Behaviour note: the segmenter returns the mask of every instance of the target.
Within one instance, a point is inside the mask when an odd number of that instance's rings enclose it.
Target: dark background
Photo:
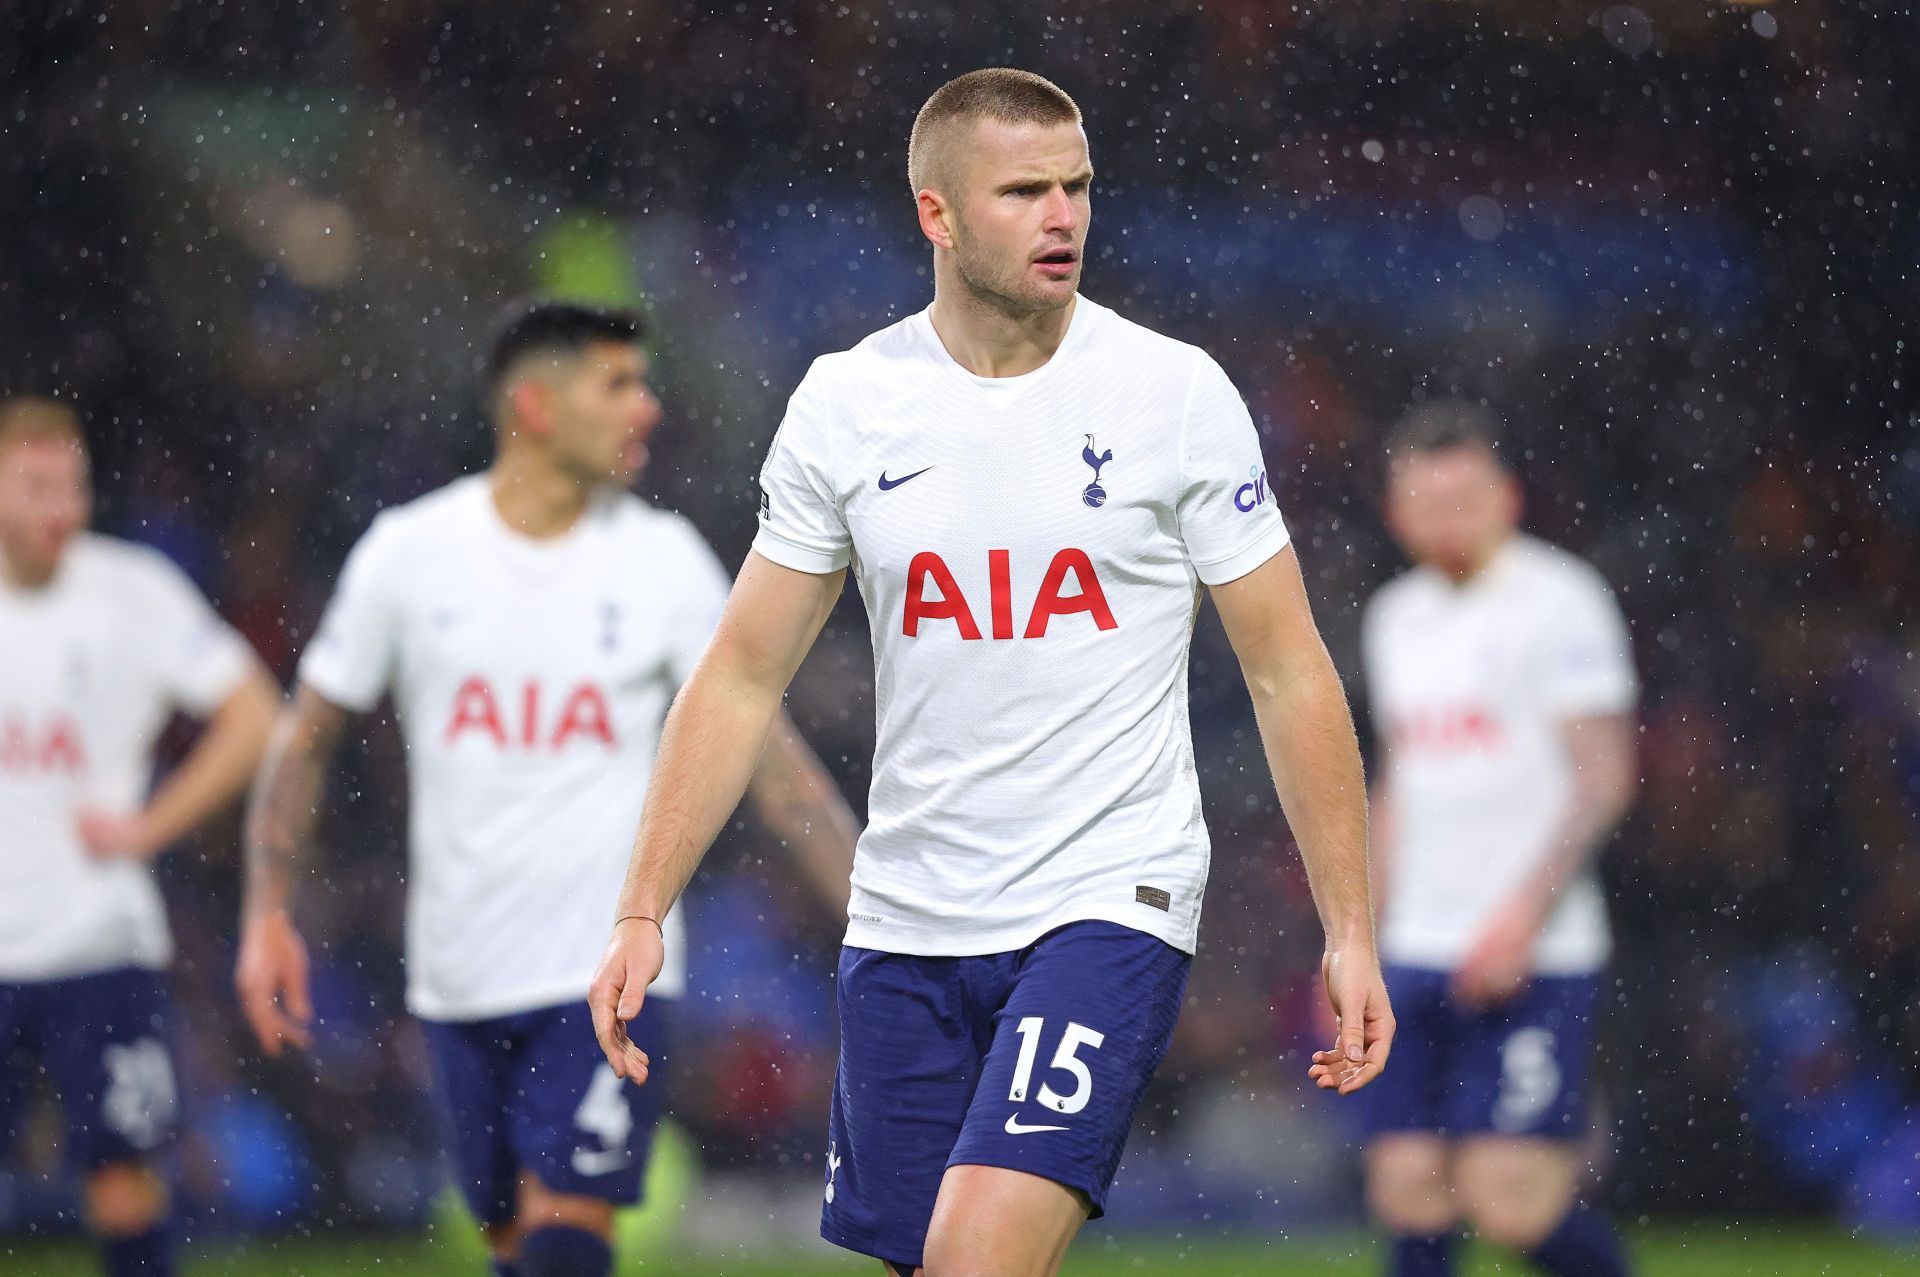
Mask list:
[[[1378,520],[1380,434],[1413,403],[1450,395],[1484,402],[1504,424],[1529,491],[1528,528],[1592,558],[1623,597],[1645,679],[1643,800],[1607,858],[1619,940],[1602,1056],[1601,1194],[1631,1213],[1829,1213],[1870,1225],[1914,1224],[1920,1133],[1920,687],[1914,604],[1920,541],[1913,155],[1920,99],[1901,85],[1920,27],[1906,6],[1812,0],[1784,5],[1443,3],[1127,0],[1041,6],[1009,2],[487,3],[482,0],[0,5],[0,392],[59,393],[82,410],[96,454],[102,529],[157,544],[182,562],[285,679],[347,550],[377,510],[485,464],[490,444],[472,394],[478,335],[502,301],[535,288],[646,306],[658,326],[655,378],[669,411],[641,486],[738,562],[752,534],[757,465],[807,360],[924,305],[932,287],[903,172],[911,115],[939,82],[980,65],[1015,64],[1052,76],[1083,105],[1097,171],[1086,293],[1216,354],[1251,404],[1330,644],[1358,699],[1357,608],[1401,564]],[[187,1204],[215,1227],[414,1221],[439,1182],[422,1049],[398,1002],[403,800],[398,738],[378,719],[343,757],[326,828],[328,883],[299,906],[320,953],[322,1043],[310,1061],[269,1066],[250,1047],[229,993],[238,870],[230,822],[163,863],[178,937]],[[1272,1226],[1354,1208],[1343,1118],[1303,1086],[1319,936],[1229,649],[1208,617],[1194,648],[1193,724],[1216,849],[1203,943],[1180,1032],[1122,1176],[1151,1210]],[[711,1174],[816,1175],[834,1041],[828,978],[837,931],[763,832],[745,822],[714,851],[690,901],[695,986],[674,1073],[680,1119]],[[873,723],[864,614],[851,594],[794,687],[793,712],[861,806]],[[71,1199],[40,1180],[57,1142],[36,1126],[0,1178],[0,1226],[42,1220]]]

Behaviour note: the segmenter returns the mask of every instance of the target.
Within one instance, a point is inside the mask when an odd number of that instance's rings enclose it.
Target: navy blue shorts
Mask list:
[[[25,1089],[25,1075],[8,1065],[35,1060],[55,1089],[64,1108],[70,1154],[84,1172],[113,1163],[141,1160],[160,1150],[176,1132],[178,1105],[175,1077],[166,1037],[169,1000],[164,974],[143,968],[125,968],[96,974],[34,982],[0,983],[0,1133],[8,1142],[16,1133],[15,1113]]]
[[[629,1204],[639,1201],[647,1156],[662,1104],[671,1006],[665,999],[649,998],[628,1031],[652,1062],[648,1084],[640,1086],[615,1076],[598,1045],[585,1001],[479,1021],[423,1021],[459,1184],[475,1216],[485,1225],[507,1223],[516,1215],[518,1179],[524,1170],[555,1192]]]
[[[1168,1048],[1185,991],[1191,957],[1158,939],[1118,924],[1094,921],[1063,926],[1017,952],[961,957],[921,957],[845,947],[839,965],[840,1055],[831,1112],[822,1236],[836,1244],[907,1269],[920,1267],[931,1214],[945,1169],[961,1163],[1009,1168],[1052,1179],[1087,1196],[1095,1218],[1102,1214],[1135,1111]]]
[[[1368,1136],[1390,1131],[1433,1131],[1452,1135],[1479,1134],[1573,1138],[1585,1133],[1588,1122],[1587,1090],[1593,1014],[1600,984],[1597,976],[1537,976],[1510,1002],[1483,1012],[1460,1007],[1448,995],[1450,972],[1390,965],[1384,973],[1397,1024],[1389,1068],[1361,1093],[1363,1125]]]

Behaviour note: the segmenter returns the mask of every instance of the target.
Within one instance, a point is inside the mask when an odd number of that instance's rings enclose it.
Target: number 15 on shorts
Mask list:
[[[1047,1109],[1064,1114],[1078,1113],[1085,1109],[1091,1097],[1092,1077],[1087,1065],[1078,1055],[1081,1049],[1096,1050],[1104,1044],[1105,1034],[1071,1020],[1066,1026],[1050,1063],[1050,1069],[1068,1072],[1074,1079],[1073,1089],[1063,1095],[1043,1080],[1036,1097],[1038,1102]],[[1008,1099],[1017,1103],[1027,1101],[1044,1029],[1043,1017],[1025,1017],[1015,1026],[1021,1042]],[[1006,1126],[1008,1133],[1019,1134],[1042,1130],[1062,1130],[1066,1127],[1021,1125],[1015,1116],[1009,1116]]]

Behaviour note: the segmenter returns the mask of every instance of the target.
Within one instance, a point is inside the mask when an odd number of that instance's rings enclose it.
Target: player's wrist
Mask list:
[[[136,814],[129,820],[127,828],[127,850],[132,857],[142,860],[150,860],[156,857],[172,840],[167,831],[161,828],[153,816],[150,808]]]
[[[1376,947],[1375,934],[1371,918],[1359,917],[1325,925],[1325,948],[1328,953],[1374,955]]]
[[[244,927],[273,922],[291,922],[288,905],[284,898],[263,893],[257,896],[251,894],[242,898],[241,919]]]
[[[620,915],[614,922],[614,931],[619,932],[623,927],[636,926],[643,930],[650,925],[664,941],[664,925],[661,916],[648,911],[635,911]]]

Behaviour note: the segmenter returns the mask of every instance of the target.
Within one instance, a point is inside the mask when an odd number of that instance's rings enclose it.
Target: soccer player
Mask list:
[[[1363,774],[1343,691],[1317,632],[1246,406],[1214,360],[1078,295],[1093,177],[1079,111],[1067,93],[1029,72],[988,68],[935,91],[914,123],[907,168],[936,272],[932,306],[814,364],[793,396],[762,474],[761,528],[710,646],[671,711],[612,938],[590,995],[603,1049],[625,1076],[645,1077],[648,1055],[624,1028],[664,967],[658,928],[737,798],[787,685],[853,569],[871,621],[878,725],[869,821],[859,845],[837,993],[843,1039],[830,1119],[822,1235],[899,1273],[1052,1273],[1083,1221],[1102,1212],[1133,1114],[1174,1030],[1195,942],[1209,854],[1187,718],[1187,651],[1204,584],[1241,660],[1284,807],[1303,846],[1326,935],[1327,988],[1341,1024],[1336,1051],[1315,1053],[1315,1081],[1351,1093],[1385,1064],[1392,1026],[1371,935]]]
[[[236,986],[266,1052],[311,1041],[307,956],[287,907],[318,806],[325,762],[350,712],[366,712],[391,687],[409,754],[411,813],[406,959],[409,1008],[424,1022],[438,1091],[448,1112],[461,1188],[488,1236],[498,1274],[581,1277],[609,1272],[614,1206],[638,1200],[659,1098],[614,1074],[595,1050],[584,998],[600,947],[606,899],[617,889],[667,703],[700,652],[725,600],[726,574],[690,524],[628,493],[661,412],[648,386],[640,320],[628,314],[547,301],[515,308],[490,347],[488,396],[498,435],[492,467],[379,516],[352,552],[274,735],[250,811],[248,885]],[[752,797],[770,827],[793,844],[821,891],[845,907],[856,824],[823,769],[784,719],[758,762]],[[669,998],[683,991],[683,938],[676,926],[662,932]],[[651,1049],[662,1049],[667,1027],[657,1014],[638,1027]]]
[[[6,1063],[23,1049],[32,1054],[64,1104],[69,1153],[83,1170],[87,1221],[113,1277],[173,1273],[168,1186],[158,1160],[176,1126],[176,1089],[167,1041],[170,935],[149,863],[165,848],[224,809],[242,791],[265,746],[279,692],[244,641],[216,616],[183,573],[155,550],[87,532],[91,509],[88,458],[78,418],[59,400],[16,398],[0,404],[0,1134],[17,1134],[5,1101],[20,1098],[24,1078],[4,1076]],[[183,762],[149,795],[155,741],[176,711],[208,722]]]
[[[1576,1204],[1593,1015],[1610,939],[1594,859],[1630,803],[1636,777],[1633,712],[1637,689],[1626,628],[1611,593],[1595,570],[1566,552],[1518,532],[1520,489],[1496,451],[1490,424],[1479,410],[1447,402],[1415,410],[1391,436],[1387,521],[1415,567],[1376,593],[1364,615],[1364,657],[1373,713],[1384,747],[1375,796],[1384,957],[1401,1030],[1393,1076],[1369,1092],[1364,1107],[1369,1205],[1393,1240],[1393,1271],[1403,1277],[1450,1273],[1455,1232],[1462,1223],[1555,1274],[1613,1277],[1624,1272],[1622,1249],[1606,1219]]]

